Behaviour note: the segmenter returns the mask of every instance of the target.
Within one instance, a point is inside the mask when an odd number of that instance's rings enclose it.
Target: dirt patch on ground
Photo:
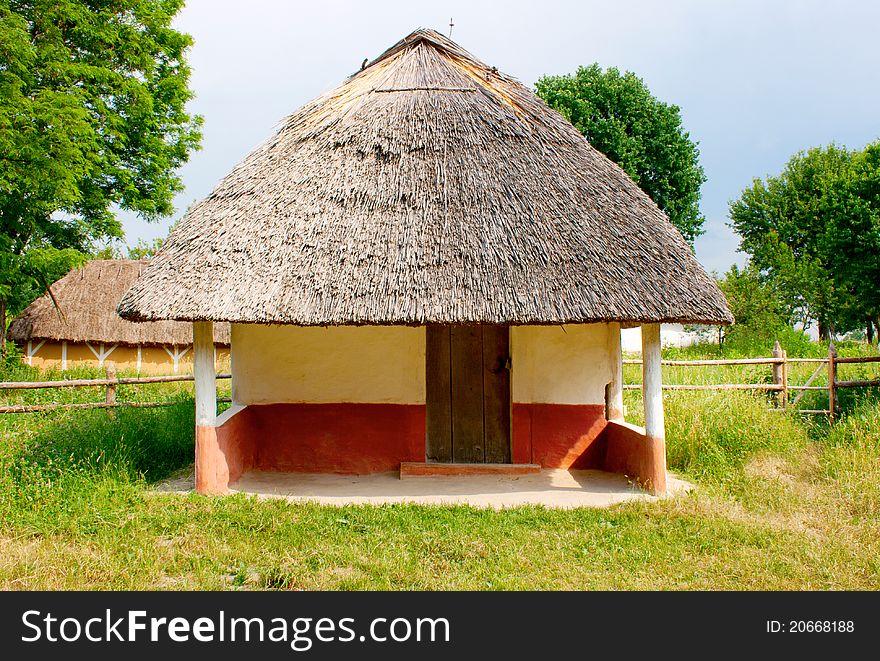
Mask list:
[[[177,493],[189,491],[194,488],[195,474],[194,463],[190,465],[174,472],[167,478],[151,486],[152,491],[165,492],[177,492]]]
[[[744,466],[745,492],[739,496],[713,496],[694,499],[695,506],[710,516],[722,516],[736,522],[769,527],[774,530],[803,534],[820,541],[832,537],[841,542],[840,535],[847,535],[846,527],[834,511],[840,506],[835,491],[836,485],[820,478],[820,448],[810,447],[790,457],[768,454],[757,455]]]
[[[773,480],[781,480],[788,483],[794,482],[794,477],[790,472],[788,463],[784,458],[773,455],[761,455],[752,459],[745,467],[745,474],[749,477],[754,479]]]

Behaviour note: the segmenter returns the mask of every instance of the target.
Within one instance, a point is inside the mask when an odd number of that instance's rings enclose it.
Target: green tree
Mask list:
[[[631,72],[620,73],[615,67],[604,70],[596,63],[586,67],[580,67],[574,75],[548,76],[541,78],[536,85],[537,94],[551,107],[563,114],[588,140],[590,144],[622,167],[626,172],[652,199],[691,244],[703,231],[704,217],[700,211],[700,189],[706,178],[699,161],[699,151],[697,145],[683,128],[680,107],[662,102],[653,96],[644,81]]]
[[[158,252],[167,237],[157,237],[150,241],[140,238],[134,246],[125,245],[123,248],[117,245],[109,244],[100,248],[92,253],[92,258],[105,260],[114,259],[128,259],[133,260],[150,259]]]
[[[139,260],[152,258],[161,248],[165,240],[163,237],[157,237],[151,241],[147,241],[143,239],[139,240],[136,245],[128,248],[128,259]]]
[[[836,207],[830,218],[830,226],[824,240],[824,248],[829,266],[839,286],[848,290],[856,303],[849,308],[849,325],[864,324],[868,341],[873,342],[876,330],[880,331],[880,140],[853,154],[848,174],[835,182],[836,191],[833,197]]]
[[[184,56],[192,39],[170,27],[184,0],[0,0],[0,309],[22,304],[34,282],[50,282],[54,273],[75,263],[93,248],[95,242],[122,237],[122,228],[113,211],[116,207],[136,212],[147,221],[171,214],[173,195],[183,188],[176,170],[199,145],[201,118],[188,115],[184,105],[193,96],[189,88],[190,71]],[[1,329],[4,341],[6,315],[3,309]]]
[[[745,343],[771,343],[791,321],[791,312],[775,284],[767,279],[753,264],[748,263],[742,270],[734,264],[718,283],[730,306],[736,321],[725,332],[726,339],[741,339]]]
[[[741,237],[740,249],[749,254],[756,267],[776,284],[790,307],[805,322],[816,320],[821,338],[829,339],[833,333],[851,330],[876,317],[878,309],[876,291],[878,234],[877,153],[876,145],[860,153],[832,145],[825,148],[816,148],[794,155],[780,175],[755,180],[730,207],[731,225]]]
[[[19,255],[7,250],[0,250],[0,274],[5,276],[0,282],[0,318],[2,325],[0,332],[0,355],[6,352],[6,333],[7,311],[15,314],[44,292],[49,291],[51,296],[50,284],[64,275],[72,268],[82,265],[87,259],[80,251],[71,248],[61,249],[50,246],[34,247]]]

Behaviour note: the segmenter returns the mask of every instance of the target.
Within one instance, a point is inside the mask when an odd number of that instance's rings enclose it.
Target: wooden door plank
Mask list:
[[[451,357],[452,443],[453,461],[457,463],[481,463],[485,461],[484,440],[483,406],[482,333],[479,326],[452,326],[450,335]]]
[[[483,361],[485,453],[487,463],[509,463],[511,459],[510,408],[509,334],[509,328],[505,326],[488,326],[483,326]]]
[[[452,446],[451,386],[450,337],[450,326],[428,325],[426,329],[426,461],[449,462],[453,461]]]

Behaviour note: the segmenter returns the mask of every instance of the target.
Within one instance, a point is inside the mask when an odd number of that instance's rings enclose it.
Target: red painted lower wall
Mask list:
[[[576,405],[521,403],[514,403],[512,413],[512,463],[534,463],[546,468],[584,469],[591,468],[602,468],[604,462],[605,446],[602,432],[606,424],[603,405]]]
[[[656,439],[647,437],[642,428],[610,421],[604,432],[607,447],[603,470],[624,474],[635,478],[653,493],[662,494],[666,492],[666,460],[664,439]]]
[[[246,471],[252,468],[271,471],[352,474],[365,474],[397,470],[402,462],[425,462],[425,405],[331,403],[250,405],[229,418],[219,427],[197,427],[196,444],[196,486],[200,493],[222,493]],[[514,404],[512,408],[512,462],[516,464],[538,464],[544,468],[583,469],[595,468],[623,473],[637,478],[656,492],[665,492],[665,445],[661,439],[648,439],[639,428],[606,421],[603,405]]]
[[[425,458],[425,405],[335,403],[329,404],[290,404],[249,405],[216,428],[216,446],[224,456],[230,482],[237,480],[243,471],[253,468],[276,471],[357,474],[397,470],[401,462],[423,462]],[[606,447],[602,433],[606,423],[603,405],[567,405],[514,403],[512,414],[512,463],[538,464],[546,468],[602,468]]]
[[[195,477],[196,489],[201,494],[222,494],[228,492],[228,485],[238,480],[243,472],[253,467],[254,450],[256,436],[253,432],[253,422],[250,409],[244,408],[227,419],[220,426],[196,426],[196,473]]]
[[[364,474],[397,470],[402,461],[425,461],[425,405],[332,403],[328,404],[277,404],[248,406],[255,438],[253,467],[261,470],[349,474]]]
[[[197,492],[204,495],[214,495],[228,493],[229,473],[224,455],[220,450],[217,440],[218,434],[218,428],[211,426],[196,426],[195,443],[195,487]]]
[[[237,481],[243,472],[253,468],[257,437],[253,432],[254,423],[253,410],[249,407],[245,407],[230,418],[221,426],[216,428],[217,432],[218,447],[225,457],[230,483]]]

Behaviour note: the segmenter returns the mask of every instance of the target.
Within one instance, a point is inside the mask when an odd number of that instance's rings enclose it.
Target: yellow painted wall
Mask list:
[[[232,324],[232,341],[233,400],[245,404],[283,402],[302,402],[401,403],[412,404],[425,403],[425,328],[383,326],[341,327],[309,327]]]
[[[235,324],[232,328],[233,399],[243,404],[281,402],[338,402],[425,403],[425,328],[397,327],[332,327],[326,328]],[[605,324],[511,327],[512,371],[511,375],[512,401],[525,403],[604,404],[605,386],[611,379],[611,358],[608,351],[609,327]]]
[[[611,379],[611,358],[609,354],[609,326],[605,324],[586,324],[559,326],[523,326],[511,328],[511,378],[512,398],[513,402],[534,403],[585,404],[604,404],[605,386]]]
[[[141,364],[140,373],[168,375],[175,373],[172,359],[163,347],[145,346],[141,350]],[[32,366],[43,369],[62,369],[62,343],[46,341],[37,351],[31,361]],[[118,372],[137,372],[137,347],[122,345],[118,345],[105,360],[104,366],[109,362],[113,362]],[[78,366],[99,367],[99,361],[88,347],[83,343],[67,342],[67,368],[72,369]],[[217,355],[217,368],[220,372],[229,368],[229,347],[218,347],[216,351]],[[178,374],[187,374],[192,372],[192,349],[178,362]],[[26,354],[28,343],[23,343],[21,347],[24,362],[28,362]],[[91,344],[96,350],[100,350],[100,343]],[[105,351],[113,345],[104,344]],[[39,343],[33,342],[34,347]]]

